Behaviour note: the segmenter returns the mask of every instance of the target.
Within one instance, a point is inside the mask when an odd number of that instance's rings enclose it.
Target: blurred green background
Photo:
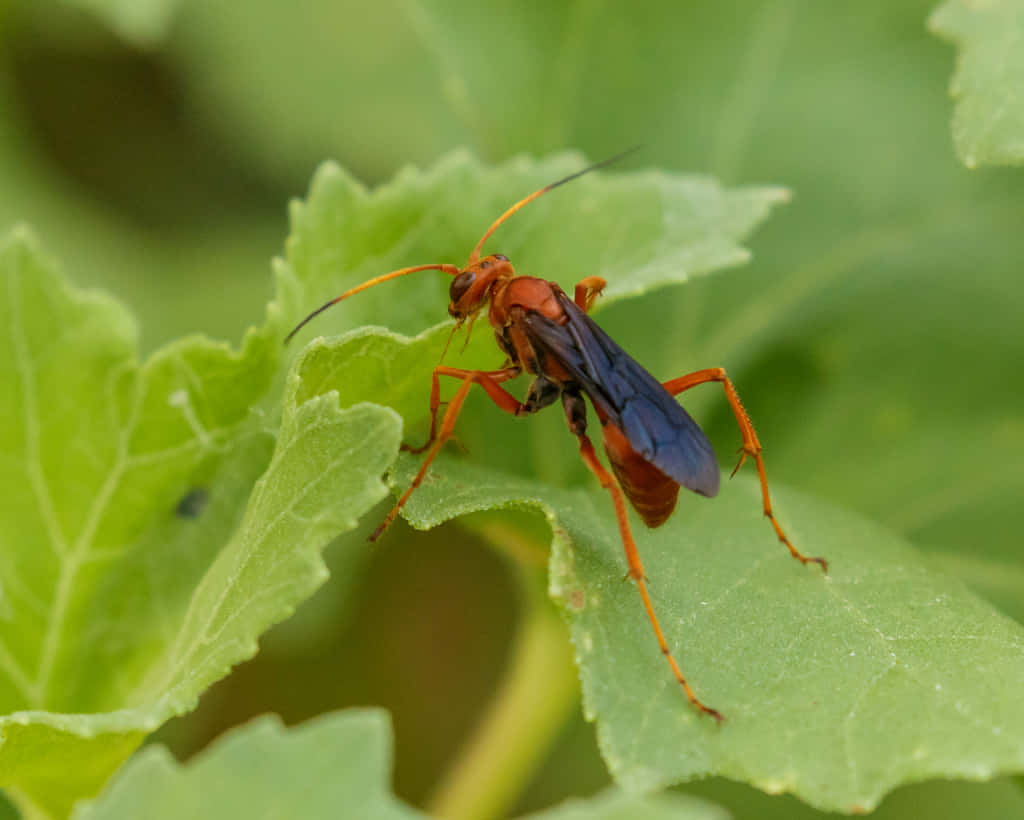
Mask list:
[[[624,165],[710,173],[726,184],[779,183],[795,196],[754,238],[752,264],[610,308],[601,323],[662,378],[717,364],[731,369],[764,442],[771,477],[866,514],[902,534],[1017,620],[1024,620],[1024,568],[1015,518],[1024,485],[1024,389],[1013,377],[1024,356],[1022,182],[1016,169],[965,171],[952,151],[948,92],[955,51],[926,32],[929,2],[600,2],[421,0],[253,2],[174,0],[42,2],[0,1],[0,228],[28,221],[77,283],[107,288],[136,311],[144,351],[185,333],[201,332],[236,342],[247,325],[259,322],[270,291],[269,262],[287,237],[287,201],[304,194],[313,169],[334,157],[371,185],[408,163],[427,165],[455,146],[468,146],[487,161],[576,147],[595,160],[640,141],[644,149]],[[424,535],[399,527],[374,548],[328,551],[333,573],[365,573],[358,600],[339,600],[329,585],[263,642],[263,652],[209,692],[198,711],[165,727],[158,737],[184,757],[250,715],[273,710],[290,722],[349,704],[383,704],[395,715],[397,794],[422,805],[500,680],[516,622],[517,598],[508,561],[458,525]],[[567,725],[519,803],[523,811],[600,788],[608,779],[589,726],[579,716]],[[1017,787],[1007,782],[985,786],[924,785],[898,792],[881,811],[903,817],[901,806],[1000,805]],[[796,816],[798,804],[727,783],[698,787],[741,817]],[[725,454],[739,445],[727,406],[711,391],[688,404]],[[549,537],[540,518],[528,524],[542,546]]]

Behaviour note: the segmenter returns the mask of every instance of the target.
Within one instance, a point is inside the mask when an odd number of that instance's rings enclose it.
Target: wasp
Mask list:
[[[348,297],[389,280],[431,269],[451,275],[449,314],[455,321],[453,332],[467,322],[471,325],[484,308],[506,362],[497,370],[471,370],[439,365],[433,369],[429,407],[431,423],[426,443],[421,447],[402,446],[405,450],[426,455],[415,477],[370,538],[372,542],[382,535],[423,480],[436,455],[451,436],[467,395],[474,386],[481,387],[500,409],[516,417],[529,416],[560,400],[569,430],[577,439],[582,460],[611,497],[628,566],[627,577],[635,582],[660,649],[690,702],[701,712],[721,722],[723,715],[699,700],[673,656],[657,618],[627,512],[627,500],[648,527],[659,527],[672,515],[681,486],[709,498],[719,493],[720,469],[710,441],[674,397],[700,384],[720,383],[740,429],[742,448],[733,476],[748,458],[754,460],[760,481],[763,511],[780,542],[803,564],[815,563],[828,572],[825,558],[805,556],[792,544],[773,513],[760,442],[733,384],[722,367],[704,369],[661,383],[601,329],[588,313],[607,283],[600,276],[588,276],[576,285],[571,299],[557,283],[516,273],[508,257],[499,253],[481,256],[484,245],[498,227],[523,206],[570,181],[620,159],[625,152],[545,186],[513,204],[491,224],[469,256],[466,265],[428,264],[399,269],[369,280],[326,302],[303,319],[285,338],[286,343],[315,316]],[[601,463],[588,433],[587,398],[600,424],[602,442],[612,472]],[[502,385],[526,373],[534,377],[522,402]],[[458,380],[458,388],[446,404],[441,401],[441,378]]]

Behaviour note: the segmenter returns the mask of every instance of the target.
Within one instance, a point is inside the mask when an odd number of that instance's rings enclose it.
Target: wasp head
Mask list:
[[[449,314],[460,323],[473,316],[484,306],[491,294],[493,288],[497,282],[510,279],[514,276],[514,271],[507,257],[500,254],[493,254],[469,265],[456,275],[450,286],[450,303],[448,309]]]

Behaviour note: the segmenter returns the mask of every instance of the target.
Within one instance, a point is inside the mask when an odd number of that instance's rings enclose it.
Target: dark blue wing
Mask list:
[[[708,497],[718,494],[720,471],[712,446],[697,424],[653,376],[630,356],[563,292],[556,290],[556,295],[569,320],[564,326],[534,311],[527,311],[523,321],[526,334],[540,355],[553,356],[571,374],[598,409],[623,432],[633,449],[643,458],[682,486]]]

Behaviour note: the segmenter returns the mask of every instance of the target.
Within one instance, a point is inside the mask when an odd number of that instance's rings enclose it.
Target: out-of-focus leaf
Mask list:
[[[633,795],[615,790],[608,791],[588,799],[574,799],[548,810],[524,816],[521,820],[632,820],[637,817],[649,820],[729,820],[729,813],[716,805],[685,795],[657,795],[647,796]]]
[[[387,714],[374,710],[354,710],[324,716],[287,730],[276,717],[263,717],[229,733],[186,765],[179,765],[163,746],[148,747],[130,762],[98,799],[75,810],[74,820],[127,820],[131,818],[181,818],[212,819],[293,817],[308,820],[379,818],[383,820],[412,820],[426,816],[406,806],[389,792],[391,753]]]
[[[143,817],[155,820],[185,817],[222,820],[289,817],[331,820],[413,820],[427,816],[403,804],[390,793],[391,739],[387,715],[379,710],[350,710],[320,717],[295,728],[285,729],[276,718],[261,717],[221,738],[191,762],[180,766],[163,747],[149,747],[132,760],[98,799],[75,809],[74,820],[126,820]],[[531,816],[528,820],[615,820],[642,817],[652,820],[726,820],[727,813],[700,799],[684,796],[641,797],[612,792],[586,800],[577,800]]]
[[[988,783],[974,783],[962,781],[937,780],[902,787],[889,794],[871,815],[872,820],[903,820],[916,817],[927,817],[931,820],[961,820],[966,817],[982,820],[999,820],[1024,816],[1024,790],[1011,778],[1002,778]],[[685,786],[686,792],[713,801],[734,812],[735,817],[755,817],[759,820],[823,820],[827,817],[834,819],[835,815],[822,813],[788,796],[772,796],[757,792],[747,786],[715,777],[705,782]]]
[[[18,224],[30,223],[46,240],[47,248],[61,258],[75,258],[76,279],[115,294],[130,307],[138,320],[141,349],[147,353],[175,338],[200,331],[221,338],[236,338],[257,319],[271,292],[268,279],[268,257],[279,248],[282,225],[262,220],[240,224],[234,220],[219,223],[215,229],[198,233],[144,231],[129,223],[59,172],[34,138],[33,128],[19,116],[25,109],[11,87],[11,78],[0,71],[0,178],[0,235]]]
[[[960,52],[951,90],[958,102],[953,120],[953,136],[960,159],[970,168],[983,164],[1020,164],[1024,159],[1024,103],[1017,92],[1024,80],[1024,50],[1020,47],[1024,33],[1024,4],[1017,0],[988,0],[981,2],[966,0],[947,0],[934,12],[929,21],[932,31],[956,44]]]
[[[65,4],[79,7],[91,12],[103,21],[121,37],[139,47],[153,47],[162,40],[181,0],[62,0]]]

